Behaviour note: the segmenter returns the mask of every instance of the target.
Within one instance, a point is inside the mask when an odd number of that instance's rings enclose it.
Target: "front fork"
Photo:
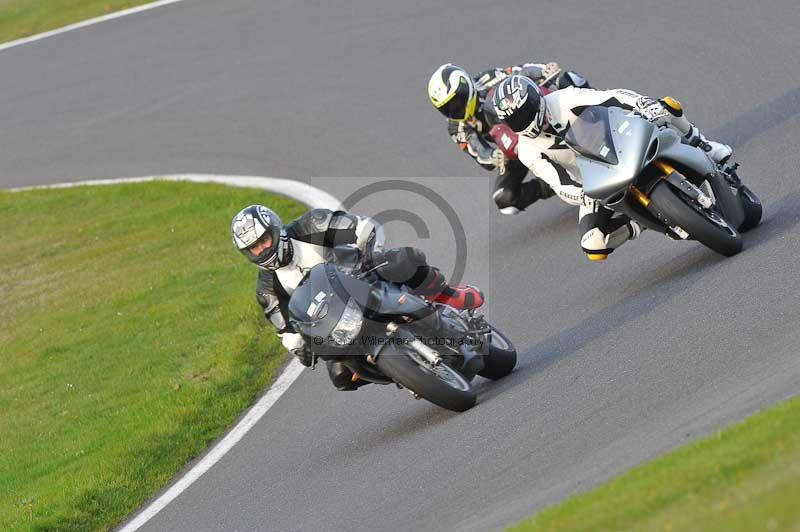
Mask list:
[[[715,201],[677,171],[669,164],[660,160],[653,163],[659,174],[658,179],[666,181],[672,186],[693,200],[704,209],[709,209],[714,206]],[[638,206],[642,207],[649,217],[654,217],[660,224],[665,225],[662,216],[651,208],[651,200],[647,194],[635,185],[630,185],[629,192]],[[680,227],[667,226],[666,234],[673,238],[688,239],[689,235]],[[652,220],[646,220],[639,219],[639,221],[652,228]],[[665,229],[657,228],[664,233]]]
[[[661,179],[667,181],[679,190],[694,200],[703,208],[708,209],[713,206],[714,201],[699,188],[675,170],[672,166],[665,162],[659,160],[654,162],[654,166],[662,172]],[[650,201],[646,194],[633,185],[630,188],[635,199],[646,208],[650,206]]]
[[[387,334],[391,337],[399,337],[407,345],[433,366],[438,366],[442,361],[441,356],[434,350],[422,342],[415,336],[399,328],[395,322],[389,322],[386,327]]]
[[[410,332],[401,328],[395,322],[391,322],[386,325],[387,335],[391,338],[396,338],[410,348],[433,367],[435,367],[442,363],[445,359],[437,350],[431,348]],[[470,348],[468,342],[456,348],[452,348],[455,356],[456,352],[463,359],[459,366],[454,368],[460,370],[465,377],[470,379],[484,368],[484,364],[483,357],[474,349]],[[367,358],[370,362],[374,363],[376,357],[379,356],[379,351]],[[476,331],[467,331],[463,335],[459,335],[462,339],[466,339],[470,334]]]

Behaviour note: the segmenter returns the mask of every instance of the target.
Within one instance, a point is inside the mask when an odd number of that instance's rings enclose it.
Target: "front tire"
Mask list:
[[[484,368],[477,374],[487,379],[496,380],[502,378],[510,374],[516,366],[517,358],[517,353],[515,348],[508,337],[493,326],[489,325],[492,330],[490,334],[489,354],[484,357]]]
[[[663,223],[671,227],[678,226],[695,239],[709,248],[725,256],[733,256],[742,250],[742,239],[739,233],[715,212],[704,209],[689,198],[677,191],[667,181],[660,181],[653,189],[650,195],[651,204],[649,209],[656,212]]]
[[[469,381],[458,372],[442,362],[435,369],[415,353],[410,352],[410,348],[389,346],[377,357],[376,364],[383,373],[399,384],[438,406],[457,412],[463,412],[473,407],[477,401],[477,393]]]

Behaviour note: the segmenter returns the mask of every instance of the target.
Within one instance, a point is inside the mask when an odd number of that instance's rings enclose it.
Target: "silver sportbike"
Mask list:
[[[658,127],[633,113],[617,107],[590,106],[582,112],[565,136],[565,143],[577,153],[575,170],[580,174],[586,196],[598,200],[607,208],[626,215],[649,229],[663,233],[674,239],[696,240],[711,249],[726,256],[734,255],[743,249],[741,234],[759,224],[762,214],[762,206],[755,194],[741,182],[736,171],[739,165],[727,162],[718,166],[699,148],[683,143],[679,134],[667,127]]]

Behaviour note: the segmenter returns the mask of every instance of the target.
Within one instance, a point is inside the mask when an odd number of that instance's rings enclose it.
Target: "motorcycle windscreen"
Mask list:
[[[308,336],[321,337],[326,337],[335,327],[344,311],[347,301],[337,296],[328,276],[325,264],[319,264],[311,269],[304,279],[295,289],[290,299],[288,306],[290,320],[298,332]]]
[[[600,106],[589,106],[583,110],[579,116],[572,124],[565,136],[565,142],[583,156],[612,165],[619,164],[614,143],[612,138],[608,108]]]
[[[355,277],[331,264],[327,264],[326,271],[331,285],[340,298],[346,302],[352,298],[362,310],[375,305],[371,301],[373,294],[371,284]]]
[[[371,301],[372,289],[369,283],[355,278],[339,269],[336,265],[323,263],[313,267],[293,293],[288,304],[290,319],[305,335],[324,335],[333,330],[344,312],[347,303],[352,299],[362,309],[375,305]]]

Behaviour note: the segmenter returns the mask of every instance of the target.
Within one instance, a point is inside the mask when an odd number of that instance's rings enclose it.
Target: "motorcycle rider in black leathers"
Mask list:
[[[594,199],[584,195],[580,176],[570,170],[574,168],[576,155],[564,142],[564,136],[577,116],[589,106],[612,106],[632,111],[658,126],[670,127],[682,136],[685,143],[702,149],[713,162],[719,165],[725,164],[733,152],[730,146],[706,138],[685,116],[680,102],[670,97],[655,100],[627,89],[595,90],[570,87],[543,95],[535,82],[524,76],[510,76],[498,85],[493,96],[493,105],[497,114],[519,137],[517,148],[519,160],[549,185],[562,200],[570,204],[579,206],[579,230],[581,237],[581,246],[588,259],[594,261],[605,260],[609,254],[628,240],[636,238],[643,229],[637,222],[606,208]]]
[[[431,103],[448,119],[448,132],[455,143],[484,169],[498,171],[493,198],[500,212],[504,214],[517,214],[536,201],[552,196],[553,192],[546,183],[537,178],[523,182],[529,170],[517,160],[508,160],[490,136],[491,127],[500,122],[495,113],[491,103],[494,87],[509,75],[518,74],[524,75],[545,86],[547,91],[571,86],[590,88],[587,80],[573,71],[561,71],[559,65],[551,62],[546,64],[530,63],[503,68],[491,68],[480,73],[473,79],[463,68],[450,64],[441,65],[431,76],[428,86],[428,92]]]
[[[407,285],[416,295],[460,309],[477,308],[483,304],[484,296],[478,288],[464,285],[448,285],[439,269],[427,264],[425,254],[414,247],[384,249],[383,228],[370,218],[326,209],[312,210],[284,226],[276,213],[261,205],[250,205],[235,215],[231,225],[232,238],[236,248],[260,269],[256,287],[256,297],[266,317],[275,326],[285,348],[307,366],[311,365],[312,357],[300,334],[295,332],[288,320],[288,304],[292,293],[312,267],[324,262],[333,262],[337,259],[333,249],[342,246],[358,251],[365,269],[377,267],[375,271],[382,280]],[[341,362],[326,361],[329,377],[339,390],[354,390],[365,382],[357,380],[353,383],[353,373]]]

